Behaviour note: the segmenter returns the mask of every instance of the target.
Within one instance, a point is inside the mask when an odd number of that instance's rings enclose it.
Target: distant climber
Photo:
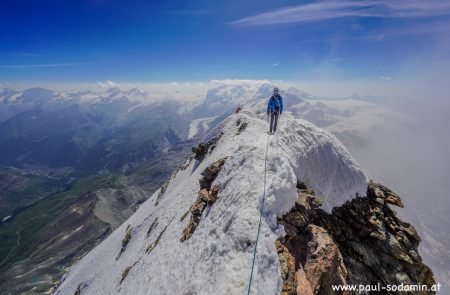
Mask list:
[[[279,94],[279,90],[278,88],[274,88],[273,94],[269,100],[267,110],[267,114],[268,118],[270,115],[270,129],[269,134],[272,134],[276,132],[278,117],[282,114],[283,108],[283,103],[282,98]]]
[[[242,109],[241,105],[238,105],[235,110],[235,113],[238,114],[241,110]]]

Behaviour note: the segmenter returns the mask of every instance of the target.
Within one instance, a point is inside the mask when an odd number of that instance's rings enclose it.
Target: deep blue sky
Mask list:
[[[339,79],[364,77],[368,78],[389,77],[405,62],[432,51],[443,35],[449,33],[448,16],[450,8],[444,1],[436,1],[436,7],[423,7],[418,0],[394,2],[400,4],[392,6],[366,1],[367,6],[361,8],[356,1],[344,7],[329,5],[325,2],[304,2],[286,0],[224,1],[196,0],[192,1],[94,0],[73,1],[69,0],[16,0],[2,2],[0,10],[0,82],[92,82],[109,80],[135,82],[158,81],[204,81],[229,78],[252,79],[278,79],[282,80],[334,78]],[[413,7],[406,7],[405,3],[412,3]]]

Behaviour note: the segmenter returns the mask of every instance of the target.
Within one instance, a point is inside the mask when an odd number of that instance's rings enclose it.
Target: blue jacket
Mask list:
[[[279,95],[276,96],[274,95],[273,94],[269,100],[267,108],[267,113],[271,113],[275,111],[279,111],[280,113],[280,115],[283,111],[283,104],[282,97]]]

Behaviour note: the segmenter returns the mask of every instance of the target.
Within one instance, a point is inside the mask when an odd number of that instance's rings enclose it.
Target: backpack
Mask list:
[[[272,96],[272,101],[274,108],[275,111],[279,111],[280,109],[280,98],[278,97]]]

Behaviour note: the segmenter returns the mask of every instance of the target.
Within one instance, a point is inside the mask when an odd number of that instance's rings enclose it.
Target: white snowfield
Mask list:
[[[354,197],[356,192],[365,194],[367,179],[357,163],[335,137],[305,121],[294,118],[289,112],[283,113],[276,135],[267,135],[268,126],[264,112],[265,105],[258,104],[252,107],[246,106],[242,112],[230,116],[220,125],[224,133],[215,149],[198,164],[193,159],[185,170],[179,170],[170,183],[158,206],[154,206],[158,192],[142,205],[134,215],[80,261],[74,265],[54,294],[74,294],[77,289],[83,294],[246,294],[248,285],[264,187],[264,163],[267,139],[269,143],[267,163],[266,199],[252,285],[252,294],[280,294],[281,282],[278,257],[274,241],[285,233],[283,227],[277,225],[277,218],[290,210],[296,199],[296,183],[298,179],[304,182],[324,199],[324,205],[328,210]],[[179,221],[198,197],[200,173],[209,165],[224,157],[228,157],[222,169],[213,183],[221,185],[217,201],[205,210],[199,225],[190,239],[182,243],[180,239],[183,231],[189,222],[190,212],[183,221]],[[123,254],[116,260],[129,225],[132,229],[132,236]],[[156,247],[147,255],[146,248],[154,242],[165,227],[167,227]],[[239,135],[236,122],[239,118],[249,125]],[[157,217],[159,222],[147,238],[147,231]],[[129,266],[133,266],[121,284],[122,275]]]
[[[212,116],[214,117],[209,117],[196,119],[191,122],[189,126],[189,130],[188,139],[190,139],[197,135],[198,132],[199,134],[199,131],[204,131],[208,130],[208,124],[212,121],[218,117],[216,116]]]

